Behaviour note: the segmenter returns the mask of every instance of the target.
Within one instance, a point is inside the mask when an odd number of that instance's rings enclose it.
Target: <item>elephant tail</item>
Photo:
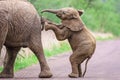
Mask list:
[[[87,70],[87,66],[88,62],[89,61],[91,57],[88,57],[85,64],[85,69],[83,74],[82,77],[84,77]]]
[[[41,28],[42,26],[41,30],[43,31],[44,30],[44,26],[45,22],[43,17],[41,15]]]
[[[45,22],[50,23],[48,24],[53,24],[55,23],[51,22],[52,21],[48,19],[41,16],[41,26],[42,26],[41,30],[43,30],[45,27]]]
[[[45,22],[52,23],[50,20],[41,16],[41,26],[42,26],[41,30],[43,30],[45,26]]]

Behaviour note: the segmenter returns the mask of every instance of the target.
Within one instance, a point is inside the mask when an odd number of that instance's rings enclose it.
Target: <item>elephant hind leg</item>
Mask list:
[[[43,50],[42,44],[40,38],[38,39],[32,39],[32,40],[29,47],[34,53],[36,56],[39,62],[41,67],[40,66],[41,70],[41,71],[39,75],[40,78],[48,78],[52,77],[52,74],[45,58],[45,56]]]
[[[14,64],[17,54],[20,49],[18,46],[18,48],[14,48],[6,47],[7,49],[7,55],[6,59],[7,57],[6,63],[3,70],[0,74],[0,78],[13,78],[14,76]]]
[[[72,73],[68,76],[75,77],[82,77],[82,74],[81,63],[87,59],[89,55],[84,52],[86,51],[82,51],[81,49],[81,52],[78,48],[70,57],[71,66],[72,68]]]
[[[79,64],[77,63],[75,54],[74,53],[70,56],[70,60],[72,71],[68,76],[72,78],[76,78],[79,77],[79,72],[78,68]]]
[[[83,77],[82,76],[81,64],[78,64],[78,67],[79,77]]]
[[[79,78],[80,77],[84,77],[85,73],[86,73],[88,60],[88,55],[84,54],[79,56],[78,56],[76,60],[76,62],[78,65]],[[84,71],[82,75],[82,71],[81,64],[87,59],[85,66],[85,70]]]
[[[78,63],[78,67],[79,77],[84,77],[85,74],[87,69],[87,64],[90,58],[89,59],[88,55],[84,54],[82,55],[81,55],[77,58],[76,63]],[[82,75],[82,70],[81,65],[86,59],[85,68],[83,72],[83,73]]]
[[[8,31],[7,26],[4,26],[0,24],[0,53],[1,55],[1,50],[3,46],[3,45],[5,42],[5,41],[7,34]]]

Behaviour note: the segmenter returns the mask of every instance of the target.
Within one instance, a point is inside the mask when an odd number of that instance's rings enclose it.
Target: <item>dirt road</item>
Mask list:
[[[70,52],[53,57],[49,58],[48,61],[49,64],[52,72],[53,73],[53,77],[51,78],[45,79],[37,78],[38,76],[39,71],[40,73],[39,69],[39,65],[37,64],[22,70],[15,73],[15,78],[12,79],[15,80],[120,80],[120,61],[119,63],[120,59],[120,40],[110,40],[112,41],[107,41],[97,42],[97,47],[94,55],[88,64],[88,68],[87,72],[85,76],[85,78],[69,78],[68,75],[71,71],[71,69],[69,61],[69,57],[71,53],[72,52]],[[84,68],[84,63],[83,66]],[[10,80],[9,78],[8,80]]]

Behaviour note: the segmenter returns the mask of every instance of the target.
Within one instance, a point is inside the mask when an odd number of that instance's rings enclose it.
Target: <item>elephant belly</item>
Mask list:
[[[14,47],[27,47],[30,39],[30,37],[29,33],[27,34],[10,34],[13,32],[9,33],[8,34],[5,41],[5,46]]]
[[[28,42],[16,42],[6,41],[4,45],[8,47],[28,47]]]

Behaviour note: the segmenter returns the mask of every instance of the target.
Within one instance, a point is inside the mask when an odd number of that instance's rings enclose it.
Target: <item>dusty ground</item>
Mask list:
[[[86,78],[72,78],[72,79],[68,77],[68,75],[71,71],[71,69],[69,61],[69,57],[71,53],[72,52],[70,52],[53,57],[52,57],[48,59],[48,63],[50,66],[51,70],[53,74],[53,77],[52,78],[44,79],[38,78],[38,75],[40,71],[39,70],[39,65],[37,64],[29,67],[25,69],[19,71],[15,73],[15,78],[11,79],[7,79],[10,80],[120,80],[120,61],[119,63],[120,55],[120,40],[111,40],[109,41],[97,42],[97,47],[94,55],[90,61],[88,65],[88,69],[86,74],[85,77]],[[7,80],[5,79],[0,79],[3,80]],[[84,68],[84,63],[83,66]]]

